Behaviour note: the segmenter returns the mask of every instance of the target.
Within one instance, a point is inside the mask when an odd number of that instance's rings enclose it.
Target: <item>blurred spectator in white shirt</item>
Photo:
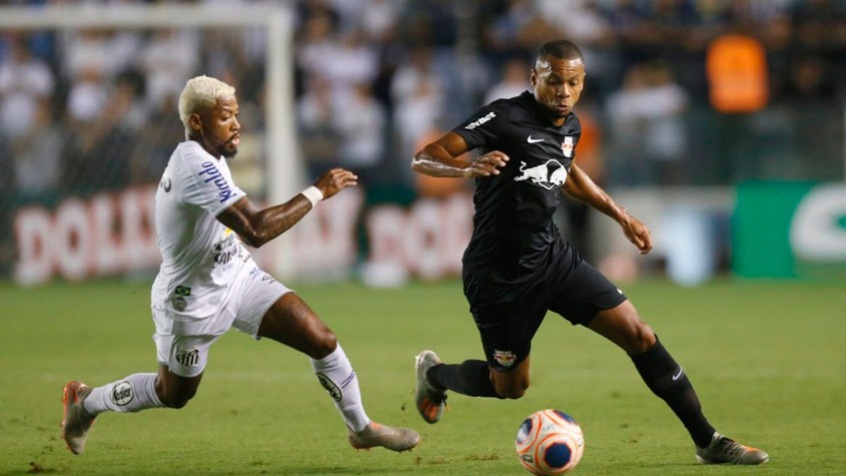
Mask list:
[[[612,171],[614,185],[679,185],[687,182],[688,133],[684,115],[689,103],[689,94],[674,81],[670,71],[662,62],[634,65],[627,73],[623,87],[608,98],[606,109],[610,120],[613,154],[609,159],[615,162],[608,169]]]
[[[32,201],[48,201],[56,199],[60,182],[61,163],[63,151],[65,147],[65,132],[53,122],[53,113],[50,101],[46,100],[41,100],[36,103],[35,108],[32,112],[32,122],[26,133],[13,139],[11,143],[12,154],[14,162],[14,180],[21,202],[26,203]]]
[[[489,88],[485,96],[484,101],[485,105],[498,99],[509,98],[520,95],[529,88],[529,81],[531,66],[524,60],[517,58],[511,58],[505,62],[501,72],[501,76],[500,80]]]
[[[443,119],[445,103],[445,88],[435,69],[431,50],[420,45],[410,52],[410,60],[399,66],[391,85],[391,95],[395,111],[394,117],[395,129],[399,137],[397,153],[401,157],[411,157],[419,145],[420,138],[432,133],[440,127],[439,122]]]
[[[0,130],[9,137],[16,137],[26,134],[32,124],[40,101],[50,96],[54,89],[55,79],[53,74],[45,62],[32,56],[24,37],[13,36],[10,40],[10,52],[0,64]]]
[[[196,33],[191,31],[170,28],[155,30],[151,39],[144,47],[140,55],[140,65],[146,77],[145,83],[147,104],[152,107],[158,105],[164,97],[173,96],[178,96],[188,78],[192,77],[197,61],[199,50],[199,43]]]
[[[347,97],[336,104],[334,115],[335,128],[340,134],[339,158],[342,166],[351,170],[359,175],[362,183],[365,187],[374,181],[379,172],[378,167],[384,154],[386,121],[386,112],[373,95],[369,83],[359,83],[347,92]]]

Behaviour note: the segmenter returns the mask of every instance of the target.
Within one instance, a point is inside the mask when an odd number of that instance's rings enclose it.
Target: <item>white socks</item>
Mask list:
[[[322,385],[329,393],[348,427],[357,433],[362,431],[371,423],[363,407],[357,377],[340,344],[332,353],[322,359],[311,359],[312,367]],[[83,402],[85,410],[93,416],[106,411],[127,412],[135,412],[150,408],[161,408],[165,406],[159,399],[155,390],[156,373],[138,373],[100,387],[95,387]]]
[[[160,408],[165,406],[159,399],[155,390],[156,373],[139,373],[128,376],[124,379],[93,389],[83,402],[84,409],[93,416],[105,411],[128,412],[135,412],[150,408]]]
[[[320,360],[311,359],[313,369],[322,385],[333,399],[347,426],[357,433],[363,430],[369,425],[370,421],[363,408],[357,377],[348,359],[339,343],[332,353]]]

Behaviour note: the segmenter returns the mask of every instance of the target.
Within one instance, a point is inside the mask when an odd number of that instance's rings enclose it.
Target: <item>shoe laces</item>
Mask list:
[[[740,455],[746,452],[744,448],[733,440],[725,436],[720,439],[716,449],[729,455],[734,456]]]
[[[436,393],[430,393],[430,397],[435,404],[440,405],[442,404],[446,406],[447,396],[445,392],[438,392]]]
[[[447,397],[446,389],[437,389],[431,382],[427,382],[427,393],[432,402],[439,405],[441,404],[445,404]]]

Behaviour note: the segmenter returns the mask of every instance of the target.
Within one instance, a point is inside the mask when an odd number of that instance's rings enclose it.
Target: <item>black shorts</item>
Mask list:
[[[597,312],[618,306],[628,298],[600,272],[580,257],[571,247],[567,246],[554,261],[552,265],[535,279],[519,284],[491,283],[469,272],[464,273],[464,291],[470,305],[470,309],[480,334],[487,361],[491,367],[501,371],[512,369],[529,355],[533,338],[548,311],[557,313],[575,325],[588,325]]]

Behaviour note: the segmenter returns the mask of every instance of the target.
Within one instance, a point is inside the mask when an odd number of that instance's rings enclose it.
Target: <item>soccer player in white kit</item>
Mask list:
[[[338,167],[324,174],[311,186],[284,204],[257,211],[233,181],[225,159],[236,156],[239,139],[238,104],[233,87],[212,77],[200,76],[189,80],[179,96],[179,115],[185,127],[186,141],[177,145],[162,176],[156,196],[157,241],[163,261],[152,288],[151,305],[156,330],[153,337],[157,349],[158,373],[137,373],[93,389],[78,381],[71,381],[64,387],[62,436],[71,452],[82,453],[88,432],[97,415],[105,411],[135,412],[151,408],[183,408],[195,394],[201,381],[211,345],[232,327],[257,338],[267,337],[309,355],[314,372],[335,403],[347,427],[350,444],[357,450],[380,446],[396,451],[405,451],[417,446],[421,437],[413,430],[383,426],[370,420],[363,407],[357,377],[335,335],[297,295],[258,267],[243,243],[257,248],[288,230],[307,214],[316,204],[357,183],[357,176]]]

